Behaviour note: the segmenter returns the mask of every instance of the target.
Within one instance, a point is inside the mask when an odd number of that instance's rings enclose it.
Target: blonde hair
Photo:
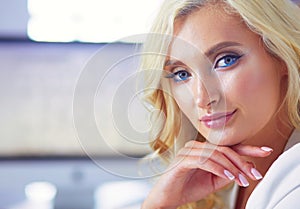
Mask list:
[[[145,98],[155,109],[159,110],[160,114],[153,123],[157,126],[153,128],[153,140],[150,144],[157,154],[162,154],[174,145],[175,141],[181,130],[185,128],[182,122],[182,113],[169,92],[169,87],[163,82],[161,82],[162,71],[170,42],[171,42],[175,24],[177,20],[181,20],[193,12],[208,4],[216,4],[222,3],[224,6],[224,12],[228,12],[235,15],[239,15],[246,25],[254,32],[260,35],[267,50],[273,55],[285,63],[288,73],[288,85],[284,101],[286,105],[290,122],[296,129],[300,129],[300,114],[299,110],[300,86],[299,74],[300,64],[300,9],[295,4],[288,0],[184,0],[166,0],[162,6],[153,25],[148,38],[144,45],[144,50],[145,55],[142,59],[141,68],[145,74],[145,79],[147,90],[145,93]],[[186,208],[196,208],[196,206],[190,206]],[[199,134],[198,139],[203,140]],[[204,208],[213,208],[213,206],[209,206]]]

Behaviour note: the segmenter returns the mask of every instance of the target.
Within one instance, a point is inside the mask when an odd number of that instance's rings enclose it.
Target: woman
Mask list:
[[[296,208],[295,204],[300,202],[297,198],[300,193],[299,171],[300,145],[299,87],[300,45],[300,10],[291,1],[284,0],[167,0],[162,6],[148,39],[144,46],[145,56],[142,61],[142,68],[146,76],[148,88],[146,98],[160,113],[154,122],[152,146],[156,153],[167,160],[169,167],[160,177],[143,204],[142,209],[163,208],[276,208]],[[171,148],[175,153],[174,159],[169,155]]]

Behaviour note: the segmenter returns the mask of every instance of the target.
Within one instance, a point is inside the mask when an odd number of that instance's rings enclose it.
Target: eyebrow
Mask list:
[[[239,46],[243,45],[237,42],[227,41],[225,42],[221,42],[216,44],[211,47],[204,53],[206,57],[209,57],[214,54],[218,51],[224,48],[230,47],[233,46]],[[167,59],[164,64],[164,68],[169,67],[167,66],[178,65],[185,65],[184,63],[179,60],[174,59]]]
[[[173,66],[176,65],[174,66],[182,65],[186,65],[184,63],[178,60],[167,59],[164,64],[164,68],[168,67],[169,66]]]
[[[243,45],[237,42],[234,42],[228,41],[226,42],[221,42],[213,46],[207,50],[204,54],[208,57],[209,57],[214,54],[218,51],[224,48],[234,46],[239,46]]]

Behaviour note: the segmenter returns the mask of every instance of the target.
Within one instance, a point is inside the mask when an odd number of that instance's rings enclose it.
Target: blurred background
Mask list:
[[[162,0],[0,0],[0,152],[0,209],[134,209],[139,207],[151,187],[151,179],[153,172],[147,164],[147,157],[150,152],[148,133],[150,127],[149,114],[140,101],[142,94],[136,87],[141,46]]]
[[[150,151],[148,146],[149,114],[140,102],[140,95],[135,88],[135,83],[139,61],[139,49],[162,0],[134,0],[0,0],[0,138],[0,209],[87,209],[138,208],[149,189],[149,179],[150,173],[141,161]]]

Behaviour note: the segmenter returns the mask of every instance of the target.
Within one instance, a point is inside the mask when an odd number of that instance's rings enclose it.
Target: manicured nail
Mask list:
[[[229,180],[233,180],[235,178],[233,174],[229,171],[228,170],[224,170],[224,174],[228,177]]]
[[[255,178],[256,179],[258,180],[263,178],[259,171],[257,169],[253,168],[251,168],[251,172]]]
[[[249,186],[249,183],[245,177],[241,174],[239,174],[239,180],[243,187],[245,187]]]
[[[261,147],[262,150],[266,152],[272,152],[274,150],[272,148],[263,146],[264,147]]]

